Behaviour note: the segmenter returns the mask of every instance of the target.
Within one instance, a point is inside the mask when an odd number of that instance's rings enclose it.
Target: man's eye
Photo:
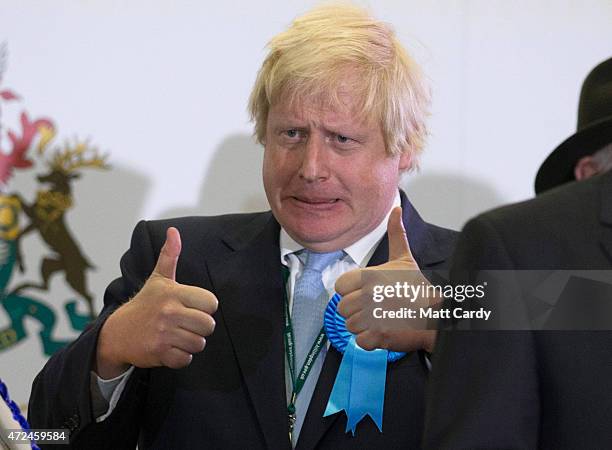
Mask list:
[[[290,129],[285,131],[286,136],[290,138],[295,138],[299,137],[299,131],[296,129]]]
[[[335,134],[332,138],[337,144],[341,144],[343,145],[355,143],[355,140],[347,136],[339,134]]]

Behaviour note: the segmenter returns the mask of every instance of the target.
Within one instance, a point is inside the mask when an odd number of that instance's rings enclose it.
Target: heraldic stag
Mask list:
[[[35,230],[54,253],[44,258],[41,265],[42,283],[24,282],[13,289],[14,294],[26,288],[48,290],[50,277],[57,272],[64,272],[67,284],[87,302],[89,316],[93,319],[95,315],[93,297],[87,289],[86,280],[86,270],[94,268],[81,251],[65,221],[65,212],[73,206],[71,182],[80,177],[80,170],[86,168],[107,169],[106,158],[83,142],[67,143],[61,148],[56,150],[46,161],[48,172],[37,177],[38,182],[46,187],[37,192],[36,200],[30,204],[23,200],[19,194],[12,194],[18,200],[23,211],[31,222],[17,235],[17,262],[23,273],[24,267],[19,242],[27,234]]]

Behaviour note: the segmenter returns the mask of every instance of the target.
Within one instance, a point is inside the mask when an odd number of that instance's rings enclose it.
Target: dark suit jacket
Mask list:
[[[520,332],[446,331],[439,334],[430,380],[424,446],[429,449],[490,448],[501,449],[612,449],[612,331],[550,331]],[[464,269],[612,269],[612,173],[602,176],[558,189],[527,202],[498,209],[471,220],[461,233],[452,262],[451,281],[455,282]],[[526,311],[535,306],[530,302],[521,306]],[[589,300],[574,296],[573,301],[583,302]]]
[[[98,320],[72,344],[52,357],[34,381],[29,412],[33,428],[72,428],[71,442],[75,448],[133,448],[138,440],[140,449],[182,449],[195,448],[218,449],[290,449],[286,408],[283,327],[283,287],[279,254],[279,226],[270,212],[212,217],[194,217],[139,223],[134,232],[130,249],[121,260],[122,277],[111,283],[105,294],[105,307]],[[96,339],[101,326],[110,313],[139,290],[153,269],[168,226],[176,226],[181,233],[183,248],[177,270],[177,282],[202,287],[214,292],[219,300],[219,308],[214,317],[217,325],[203,352],[195,355],[189,367],[179,370],[165,368],[135,369],[113,415],[97,425],[92,416],[89,373],[95,356]],[[336,449],[340,448],[375,449],[416,448],[420,446],[424,416],[424,390],[427,374],[420,354],[411,354],[388,368],[382,435],[369,418],[360,423],[355,437],[345,433],[346,417],[340,414],[322,418],[341,358],[339,353],[330,348],[309,407],[297,447],[301,449]],[[405,225],[416,260],[423,269],[442,267],[452,249],[456,233],[425,223],[402,193]],[[387,261],[388,244],[385,236],[369,263],[379,264]]]

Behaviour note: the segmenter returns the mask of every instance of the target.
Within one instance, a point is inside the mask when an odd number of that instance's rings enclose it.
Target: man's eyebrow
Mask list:
[[[309,125],[303,122],[295,120],[291,120],[287,119],[285,120],[280,120],[276,122],[273,126],[274,129],[292,128],[301,129],[305,129],[309,128]]]
[[[356,124],[352,122],[347,123],[331,124],[323,125],[322,128],[328,132],[342,135],[343,134],[354,137],[364,137],[368,135],[372,130],[368,126],[361,124]]]

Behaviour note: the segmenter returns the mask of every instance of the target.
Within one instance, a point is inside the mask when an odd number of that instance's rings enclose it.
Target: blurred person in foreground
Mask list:
[[[583,85],[580,104],[578,131],[557,148],[541,167],[536,182],[537,197],[532,200],[490,211],[468,222],[461,234],[452,261],[451,282],[463,282],[465,274],[488,270],[520,272],[539,283],[555,272],[564,276],[557,303],[546,313],[553,317],[562,305],[571,308],[564,318],[574,322],[568,327],[546,326],[548,332],[535,327],[530,331],[441,331],[435,348],[428,402],[424,447],[428,449],[595,449],[612,448],[612,429],[609,418],[612,407],[612,294],[609,275],[612,268],[612,172],[608,171],[612,148],[612,58],[594,68]],[[538,298],[517,296],[511,307],[533,313],[538,309]],[[589,278],[606,274],[606,283]],[[577,324],[578,318],[588,320]],[[590,323],[600,324],[591,329]]]
[[[29,411],[33,428],[70,428],[72,448],[138,448],[307,449],[411,449],[420,447],[424,416],[424,388],[428,373],[422,350],[431,350],[436,332],[420,331],[404,336],[402,350],[410,351],[406,357],[387,366],[383,434],[369,418],[359,423],[354,437],[346,431],[346,416],[339,414],[322,417],[342,357],[321,334],[324,310],[340,275],[355,268],[393,264],[415,270],[443,267],[454,245],[455,232],[425,223],[398,187],[401,174],[415,167],[425,139],[428,96],[420,71],[389,28],[359,8],[345,5],[320,7],[295,20],[289,29],[273,38],[248,103],[257,139],[264,146],[263,181],[271,212],[147,221],[137,224],[129,249],[121,261],[122,276],[108,286],[101,315],[72,345],[53,356],[34,381]],[[313,362],[302,386],[292,381],[307,365]],[[367,335],[357,341],[367,347]],[[295,367],[289,352],[295,350]],[[324,345],[314,345],[321,335]]]

